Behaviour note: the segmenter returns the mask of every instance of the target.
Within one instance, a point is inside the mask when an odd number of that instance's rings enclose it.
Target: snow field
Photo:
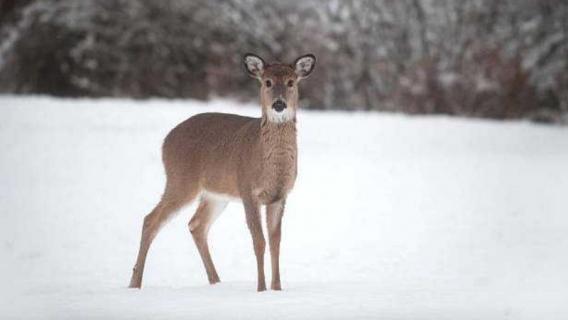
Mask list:
[[[299,176],[288,202],[283,228],[281,267],[284,292],[256,293],[256,266],[241,203],[231,203],[209,233],[211,250],[222,284],[209,286],[198,254],[186,226],[196,205],[184,209],[159,233],[149,253],[142,290],[126,289],[138,248],[142,219],[159,200],[164,182],[160,151],[161,141],[172,127],[193,114],[215,110],[257,116],[259,107],[222,100],[205,103],[193,101],[67,100],[39,97],[0,96],[0,281],[0,318],[97,319],[101,318],[270,319],[563,319],[568,317],[568,195],[568,131],[562,127],[540,126],[522,122],[489,122],[440,117],[412,117],[384,114],[299,112]],[[271,273],[267,256],[267,281]]]

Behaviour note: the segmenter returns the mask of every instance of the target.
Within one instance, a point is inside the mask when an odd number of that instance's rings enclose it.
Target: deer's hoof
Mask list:
[[[141,284],[131,283],[128,287],[128,288],[133,289],[141,289]]]

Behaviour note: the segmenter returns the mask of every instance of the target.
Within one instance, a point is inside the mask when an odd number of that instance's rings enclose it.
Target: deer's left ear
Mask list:
[[[311,54],[307,54],[302,56],[301,56],[295,60],[294,64],[295,72],[298,76],[300,80],[307,77],[311,74],[314,69],[316,61],[315,55]]]
[[[248,53],[243,56],[243,63],[247,72],[251,77],[255,78],[260,79],[264,70],[265,66],[264,60],[258,56],[250,53]]]

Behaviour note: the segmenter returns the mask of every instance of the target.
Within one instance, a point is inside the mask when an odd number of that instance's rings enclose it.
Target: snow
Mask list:
[[[442,117],[412,117],[388,114],[299,112],[299,176],[284,217],[281,269],[284,291],[256,293],[255,259],[241,204],[232,202],[210,231],[210,246],[222,283],[210,287],[187,227],[194,205],[182,211],[159,234],[150,251],[142,290],[126,289],[137,252],[142,220],[159,198],[165,181],[159,153],[162,139],[173,126],[197,112],[218,111],[258,115],[258,107],[220,99],[207,103],[193,101],[65,100],[42,97],[0,96],[0,313],[2,319],[22,318],[85,319],[115,318],[252,319],[564,319],[568,318],[568,130],[564,127],[550,127],[521,122],[476,121]]]

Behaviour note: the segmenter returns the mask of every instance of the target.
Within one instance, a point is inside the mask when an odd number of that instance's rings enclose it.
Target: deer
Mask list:
[[[162,147],[162,160],[166,174],[166,186],[160,201],[152,211],[144,217],[139,250],[129,287],[140,289],[147,255],[152,242],[165,222],[183,207],[198,200],[197,210],[187,225],[202,260],[209,283],[213,285],[220,281],[208,247],[208,233],[212,225],[226,207],[229,201],[241,201],[244,207],[246,222],[251,235],[257,267],[257,291],[266,291],[264,260],[266,242],[262,229],[261,208],[265,207],[269,248],[271,259],[271,290],[282,290],[279,263],[282,220],[287,197],[294,186],[297,175],[298,154],[297,146],[296,114],[299,107],[299,82],[312,74],[316,61],[314,54],[306,54],[297,58],[293,64],[275,63],[267,64],[260,56],[249,53],[243,56],[242,61],[247,74],[260,82],[261,117],[257,118],[223,113],[202,113],[191,117],[173,128],[164,140]]]

